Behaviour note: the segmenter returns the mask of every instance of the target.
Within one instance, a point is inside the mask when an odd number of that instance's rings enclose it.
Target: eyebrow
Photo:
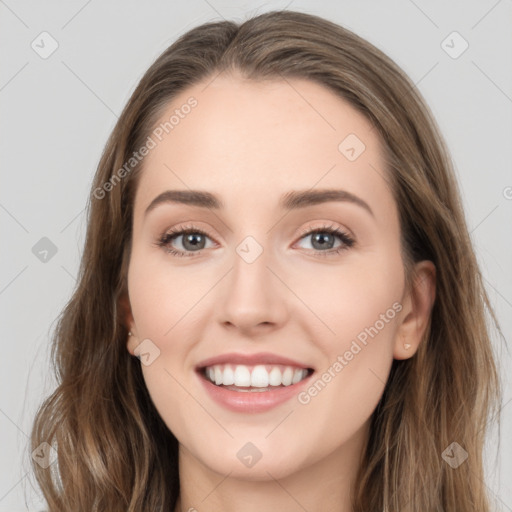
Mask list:
[[[348,202],[360,206],[373,216],[375,215],[369,205],[362,199],[348,191],[335,189],[319,189],[315,190],[306,190],[290,191],[281,196],[279,203],[280,208],[287,210],[294,210],[333,201],[344,202]],[[220,198],[214,194],[206,191],[196,190],[167,190],[154,198],[147,208],[144,214],[145,216],[151,211],[161,204],[173,203],[182,204],[198,207],[219,210],[224,208],[224,204]]]

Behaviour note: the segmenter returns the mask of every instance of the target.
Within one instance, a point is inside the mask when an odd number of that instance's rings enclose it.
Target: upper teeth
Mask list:
[[[287,386],[294,384],[304,379],[308,374],[308,370],[279,365],[257,365],[253,367],[242,365],[226,365],[214,365],[206,368],[205,374],[208,379],[217,385],[232,385],[244,387],[259,387],[278,386],[282,385]]]

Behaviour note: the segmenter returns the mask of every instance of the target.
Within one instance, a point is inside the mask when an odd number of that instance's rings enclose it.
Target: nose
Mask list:
[[[227,276],[221,290],[218,313],[220,322],[226,327],[236,328],[248,337],[278,329],[286,322],[288,317],[290,296],[293,295],[287,287],[277,267],[271,260],[269,251],[264,250],[254,260],[242,251],[234,253],[233,267]],[[253,246],[250,250],[254,250]]]

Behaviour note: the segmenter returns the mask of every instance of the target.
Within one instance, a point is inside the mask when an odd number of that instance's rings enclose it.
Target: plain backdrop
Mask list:
[[[286,8],[321,15],[361,35],[394,59],[414,81],[431,108],[446,139],[455,164],[469,226],[490,297],[506,339],[511,339],[512,323],[512,0],[451,1],[401,0],[278,1],[190,0],[186,2],[73,0],[65,2],[0,0],[0,129],[1,173],[0,206],[1,245],[0,292],[2,355],[0,359],[0,512],[43,511],[43,504],[30,476],[28,436],[36,407],[55,385],[49,369],[49,342],[54,323],[73,291],[85,234],[85,206],[101,151],[122,109],[143,73],[156,57],[180,35],[203,22],[226,19],[240,21],[269,10]],[[504,390],[501,431],[490,436],[485,460],[489,471],[487,482],[498,510],[512,511],[512,392],[510,383],[511,355],[503,339],[492,337],[500,360]],[[40,254],[47,250],[45,262]]]

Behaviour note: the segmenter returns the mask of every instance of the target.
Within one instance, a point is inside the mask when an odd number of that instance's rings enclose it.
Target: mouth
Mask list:
[[[216,404],[229,411],[242,414],[251,413],[263,413],[288,402],[297,396],[299,392],[311,382],[311,377],[315,370],[302,362],[276,354],[266,352],[257,354],[227,353],[204,360],[194,368],[205,392]]]
[[[196,370],[202,378],[218,387],[237,392],[267,392],[295,385],[307,378],[315,371],[311,368],[280,364],[260,364],[252,365],[225,363],[223,364],[214,364],[200,367]]]

